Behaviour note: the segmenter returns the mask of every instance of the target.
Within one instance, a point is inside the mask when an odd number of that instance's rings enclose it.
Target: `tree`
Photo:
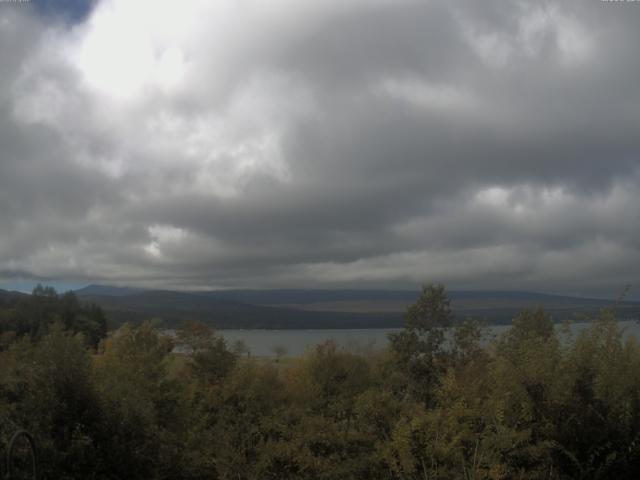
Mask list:
[[[421,295],[414,304],[409,307],[405,316],[405,325],[407,329],[415,330],[421,334],[429,336],[433,336],[434,344],[439,346],[442,342],[442,329],[452,327],[453,315],[450,305],[450,300],[447,295],[444,285],[440,284],[428,284],[422,288]]]
[[[251,357],[251,352],[248,346],[244,340],[238,338],[233,344],[231,349],[234,354],[239,358],[244,356]]]
[[[188,364],[191,371],[195,376],[205,383],[217,383],[230,372],[236,363],[237,355],[228,349],[225,340],[214,332],[209,326],[199,322],[187,321],[177,333],[177,338],[180,345],[186,348],[191,355]]]
[[[103,474],[102,478],[157,479],[179,478],[183,455],[178,440],[184,433],[184,409],[179,383],[169,376],[170,353],[173,347],[171,339],[161,335],[148,322],[136,328],[126,324],[113,334],[105,343],[105,352],[95,360],[95,373],[97,389],[100,395],[103,412],[103,420],[94,440],[102,453],[96,466],[96,473]]]
[[[79,302],[75,294],[71,291],[59,296],[53,287],[45,287],[38,285],[29,296],[18,296],[5,300],[5,305],[0,308],[0,349],[6,348],[11,341],[26,336],[32,340],[37,341],[46,336],[54,323],[60,322],[65,330],[74,333],[81,333],[86,345],[95,349],[107,333],[107,323],[104,313],[100,307],[94,304],[86,304]]]
[[[15,343],[0,359],[0,432],[0,437],[12,434],[19,428],[28,429],[35,438],[38,446],[41,473],[46,478],[86,478],[92,467],[96,452],[92,437],[96,432],[100,417],[100,403],[94,384],[91,368],[91,359],[80,336],[64,331],[61,323],[54,323],[49,332],[36,345],[24,338]]]
[[[390,335],[391,349],[393,353],[398,367],[407,375],[410,388],[415,395],[427,404],[433,400],[434,387],[438,384],[438,377],[443,373],[443,348],[445,340],[445,330],[451,326],[453,321],[453,314],[450,307],[450,301],[446,294],[445,287],[440,284],[430,284],[423,287],[421,295],[414,304],[409,307],[405,316],[405,327],[402,332]]]
[[[285,356],[288,352],[288,349],[283,345],[278,344],[271,347],[271,351],[276,355],[276,362],[279,362],[281,358]]]

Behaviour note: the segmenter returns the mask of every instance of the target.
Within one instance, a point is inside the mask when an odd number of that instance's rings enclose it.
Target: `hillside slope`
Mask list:
[[[366,328],[397,327],[402,325],[404,311],[418,296],[418,291],[362,290],[237,290],[198,292],[183,292],[160,290],[147,290],[93,285],[75,292],[82,299],[97,303],[105,310],[113,325],[129,321],[137,322],[149,319],[156,319],[165,326],[175,326],[188,319],[205,322],[217,328],[263,328],[282,329],[319,328]],[[580,318],[611,306],[613,302],[607,300],[571,297],[527,292],[499,291],[451,291],[450,296],[454,312],[458,318],[474,317],[496,324],[507,324],[521,309],[542,307],[558,321]],[[640,302],[623,302],[616,307],[621,318],[638,318],[640,314]]]
[[[297,309],[258,305],[211,297],[194,293],[167,291],[146,291],[124,295],[107,295],[85,294],[79,290],[78,296],[84,300],[94,302],[103,308],[114,326],[129,321],[137,322],[150,319],[155,319],[165,326],[175,327],[186,320],[194,320],[204,322],[216,328],[260,328],[283,329],[318,328],[369,328],[396,327],[402,325],[402,315],[398,313],[361,313],[304,311]]]

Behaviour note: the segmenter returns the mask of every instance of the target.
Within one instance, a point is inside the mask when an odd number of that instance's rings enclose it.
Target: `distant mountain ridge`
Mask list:
[[[96,303],[104,309],[112,324],[116,325],[129,321],[136,322],[156,318],[163,326],[174,327],[186,320],[194,320],[203,322],[217,328],[258,328],[281,329],[327,328],[377,328],[401,326],[402,320],[400,315],[386,313],[362,314],[331,312],[302,311],[297,309],[253,304],[191,292],[183,292],[156,290],[141,291],[125,294],[121,291],[110,291],[112,294],[96,294],[99,290],[92,288],[88,290],[81,289],[75,293],[83,300]]]
[[[95,295],[106,296],[126,296],[146,292],[167,292],[182,293],[205,296],[212,298],[267,305],[289,303],[313,303],[330,301],[353,300],[400,300],[415,301],[421,290],[345,289],[243,289],[188,291],[160,290],[102,285],[90,285],[74,291],[79,296]],[[447,292],[452,301],[459,300],[493,298],[538,301],[558,301],[566,303],[590,303],[607,304],[614,303],[614,300],[579,297],[524,291],[509,290],[453,290]],[[636,304],[640,305],[640,301],[625,301],[624,303]]]
[[[21,292],[16,291],[12,291],[0,289],[0,300],[2,300],[10,298],[19,297],[21,296],[28,295]]]
[[[81,296],[97,295],[114,296],[125,296],[145,291],[145,289],[125,287],[98,285],[92,284],[74,291],[76,295]]]
[[[272,329],[321,328],[386,328],[403,326],[403,313],[418,297],[420,291],[390,290],[315,290],[293,289],[261,290],[224,290],[189,292],[162,290],[148,290],[125,287],[91,285],[75,292],[82,299],[100,304],[114,324],[156,318],[164,325],[175,326],[188,319],[202,321],[218,328],[268,328]],[[506,324],[523,308],[542,307],[558,321],[596,313],[599,309],[611,306],[615,301],[519,291],[451,291],[452,308],[458,318],[474,317],[484,319],[489,323]],[[619,304],[616,309],[622,318],[640,318],[640,302],[625,302]]]

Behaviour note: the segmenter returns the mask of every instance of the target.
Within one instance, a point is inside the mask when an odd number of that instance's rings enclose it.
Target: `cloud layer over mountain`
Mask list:
[[[152,1],[100,0],[85,19],[73,24],[11,4],[0,4],[0,279],[41,278],[183,288],[300,286],[378,286],[403,288],[434,280],[459,288],[512,288],[614,296],[629,282],[640,288],[640,60],[640,3],[585,1],[548,2],[364,0],[301,2],[293,0],[215,0]]]

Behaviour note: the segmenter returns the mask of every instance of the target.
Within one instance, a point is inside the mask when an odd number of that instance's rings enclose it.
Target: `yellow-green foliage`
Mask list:
[[[191,354],[172,354],[173,342],[159,334],[150,324],[123,327],[104,341],[101,353],[93,355],[81,338],[65,331],[62,324],[52,324],[41,338],[14,340],[6,351],[0,351],[0,442],[20,425],[35,433],[47,478],[130,479],[222,479],[226,480],[299,479],[551,479],[640,478],[640,346],[634,338],[625,338],[611,312],[604,312],[573,339],[559,334],[550,319],[540,310],[522,312],[505,334],[488,343],[484,327],[469,320],[444,330],[450,319],[443,288],[426,288],[405,335],[396,336],[389,349],[378,354],[361,355],[345,351],[328,341],[301,358],[277,362],[246,358],[241,349],[229,349],[221,338],[203,325],[189,324],[179,334],[178,341],[191,348]]]

